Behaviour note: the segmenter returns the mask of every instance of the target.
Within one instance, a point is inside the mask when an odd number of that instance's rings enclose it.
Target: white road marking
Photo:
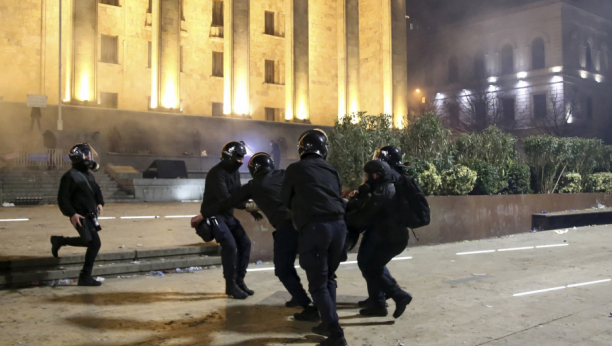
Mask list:
[[[575,284],[567,285],[568,288],[575,287],[583,286],[588,285],[612,281],[612,279],[604,279],[606,280],[601,280],[589,282]]]
[[[557,287],[546,289],[534,291],[526,292],[521,293],[513,294],[513,296],[520,296],[533,294],[551,291],[556,290],[566,289],[566,286],[559,286],[561,287]]]
[[[406,260],[411,259],[413,258],[411,257],[395,257],[397,258],[393,258],[392,261]]]
[[[173,215],[169,216],[165,216],[165,218],[192,218],[196,216],[197,215]]]
[[[0,222],[12,222],[25,221],[29,221],[29,219],[25,218],[21,218],[23,219],[0,219]]]
[[[606,279],[602,280],[594,281],[581,283],[566,285],[568,286],[563,286],[552,288],[534,291],[513,294],[513,296],[520,296],[538,293],[546,292],[556,290],[560,290],[560,289],[577,287],[594,284],[608,282],[612,281],[612,279]]]
[[[355,264],[359,262],[355,261],[347,261],[345,262],[341,262],[340,265],[351,264]]]
[[[532,246],[528,247],[512,248],[500,249],[496,250],[501,252],[505,251],[515,251],[519,250],[534,249],[534,247]]]
[[[548,245],[536,246],[536,248],[541,248],[558,247],[567,246],[570,244],[565,243],[563,244],[558,244]]]
[[[265,268],[261,268],[247,269],[247,272],[262,271],[266,271],[273,270],[276,268],[274,267],[267,267]],[[347,262],[343,262],[339,263],[342,265],[349,264],[354,264],[359,263],[356,261],[345,261]],[[412,259],[412,257],[399,257],[397,258],[392,259],[394,260],[403,260]],[[298,266],[293,266],[297,269],[299,269],[302,267]]]
[[[105,220],[116,219],[116,217],[98,217],[99,220]]]
[[[121,219],[152,219],[159,218],[159,216],[122,216]]]
[[[461,255],[474,254],[487,253],[491,253],[497,251],[495,250],[483,250],[485,251],[481,251],[465,252],[455,254],[457,255]]]
[[[266,271],[273,270],[276,268],[274,267],[268,267],[264,268],[259,268],[251,269],[247,269],[247,272],[260,271]],[[299,266],[294,266],[294,268],[298,269],[301,267]]]

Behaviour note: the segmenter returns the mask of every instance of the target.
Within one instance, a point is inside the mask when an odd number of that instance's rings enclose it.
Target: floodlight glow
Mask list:
[[[420,89],[416,89],[416,92],[419,93],[420,93]]]
[[[603,80],[603,76],[601,75],[595,75],[595,80],[599,83],[601,83]]]
[[[527,76],[527,72],[523,72],[525,71],[517,73],[517,78],[522,79],[526,78]]]
[[[588,72],[586,71],[580,71],[580,76],[584,79],[586,79],[588,76]]]
[[[496,83],[498,80],[498,78],[494,76],[490,77],[487,79],[489,83]]]
[[[551,68],[551,72],[555,73],[559,73],[563,71],[563,66],[556,66]]]

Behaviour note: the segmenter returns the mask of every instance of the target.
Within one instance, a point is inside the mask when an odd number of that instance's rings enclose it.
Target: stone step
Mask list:
[[[168,270],[196,266],[221,265],[221,260],[219,253],[220,247],[216,245],[204,246],[143,250],[133,250],[115,253],[103,253],[98,255],[93,271],[93,276],[111,276],[147,272],[154,270]],[[60,258],[50,257],[46,258],[28,259],[8,261],[0,261],[0,287],[7,288],[35,282],[43,282],[60,279],[77,279],[84,260],[84,255],[62,257],[60,249]]]

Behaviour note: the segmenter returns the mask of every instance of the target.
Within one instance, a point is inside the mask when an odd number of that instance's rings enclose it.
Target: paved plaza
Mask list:
[[[402,286],[416,297],[401,318],[367,318],[359,316],[356,302],[366,297],[366,288],[353,254],[338,272],[339,315],[350,346],[443,345],[609,345],[612,338],[612,303],[611,288],[612,226],[573,228],[563,235],[552,232],[528,233],[497,239],[410,248],[387,266]],[[101,288],[83,288],[75,286],[42,287],[0,291],[0,345],[226,345],[230,346],[297,345],[315,345],[320,338],[309,331],[314,324],[293,321],[292,314],[300,310],[284,308],[283,302],[289,298],[267,263],[251,266],[246,281],[257,294],[243,301],[226,299],[221,268],[211,268],[190,274],[170,274],[163,277],[137,276],[125,279],[107,278]],[[0,236],[16,225],[1,224]],[[171,240],[174,230],[165,232]],[[395,303],[389,301],[390,313]],[[102,238],[106,243],[118,241]],[[305,283],[304,271],[299,271]]]

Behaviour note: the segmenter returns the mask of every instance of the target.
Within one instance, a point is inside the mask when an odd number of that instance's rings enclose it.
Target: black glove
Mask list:
[[[263,215],[257,211],[254,211],[249,213],[254,217],[255,221],[261,221],[263,219]]]
[[[369,184],[365,183],[364,183],[360,185],[358,189],[357,199],[360,199],[368,197],[368,196],[371,191],[371,187]]]

